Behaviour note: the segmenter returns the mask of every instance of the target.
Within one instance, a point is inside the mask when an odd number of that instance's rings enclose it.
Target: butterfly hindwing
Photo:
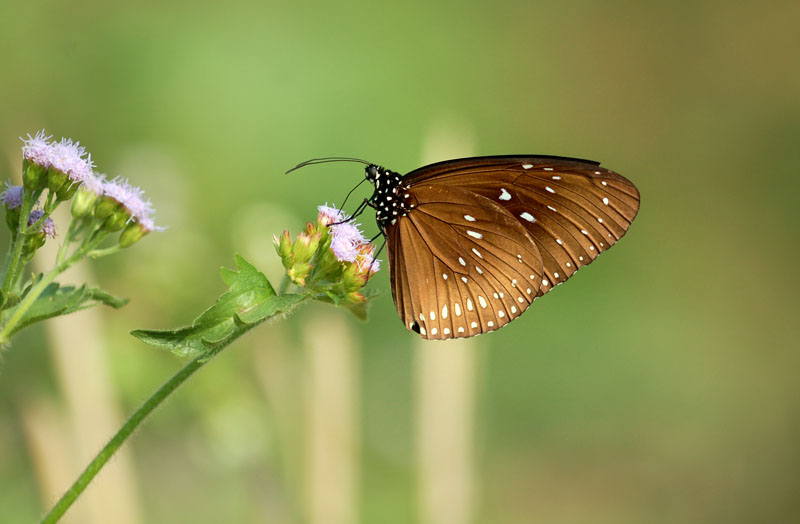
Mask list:
[[[421,184],[411,188],[408,214],[386,228],[387,233],[392,288],[397,310],[406,327],[429,339],[461,338],[498,329],[521,314],[538,294],[542,281],[542,259],[527,230],[501,206],[484,196],[457,187]]]

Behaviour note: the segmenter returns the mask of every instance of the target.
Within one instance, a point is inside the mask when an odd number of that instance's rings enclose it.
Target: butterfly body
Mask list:
[[[370,163],[366,168],[366,178],[376,187],[367,204],[376,210],[376,219],[387,244],[392,292],[398,313],[406,327],[427,339],[463,338],[495,330],[520,316],[534,300],[573,275],[581,267],[590,263],[624,235],[639,209],[639,193],[635,186],[622,176],[591,161],[562,157],[518,155],[456,159],[425,166],[403,175]]]

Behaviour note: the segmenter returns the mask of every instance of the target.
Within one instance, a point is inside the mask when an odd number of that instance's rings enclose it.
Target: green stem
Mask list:
[[[92,258],[98,258],[116,253],[118,251],[122,248],[118,244],[116,245],[102,249],[96,249],[88,252],[88,256]]]
[[[157,407],[179,386],[207,362],[204,355],[200,355],[185,366],[164,384],[143,404],[130,417],[114,436],[89,464],[70,488],[59,500],[47,515],[41,520],[41,524],[48,524],[57,522],[74,502],[111,457],[149,414]]]
[[[61,272],[60,266],[55,268],[41,279],[27,294],[15,309],[13,314],[0,331],[0,345],[7,343],[16,326],[35,301],[47,287]]]
[[[5,344],[9,340],[17,325],[27,311],[44,291],[51,282],[61,273],[87,254],[90,251],[105,239],[107,233],[96,231],[91,241],[88,240],[68,258],[48,273],[35,285],[30,290],[16,308],[13,314],[0,330],[0,345]]]
[[[291,281],[287,274],[284,274],[280,284],[279,287],[277,294],[281,295],[285,294]]]
[[[27,225],[28,218],[33,207],[38,198],[37,194],[28,195],[24,193],[23,200],[20,211],[20,215],[17,229],[17,233],[13,238],[12,243],[7,256],[3,272],[3,280],[0,289],[2,293],[2,304],[0,308],[4,305],[8,295],[13,287],[15,277],[19,272],[19,264],[24,244],[27,237],[23,232]]]

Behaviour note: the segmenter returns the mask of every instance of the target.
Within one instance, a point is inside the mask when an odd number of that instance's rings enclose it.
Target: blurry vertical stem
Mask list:
[[[40,524],[48,524],[57,522],[74,502],[111,457],[121,446],[145,418],[157,407],[180,385],[208,361],[206,355],[200,355],[190,362],[164,384],[138,409],[131,416],[114,436],[89,464],[70,488],[42,520]]]

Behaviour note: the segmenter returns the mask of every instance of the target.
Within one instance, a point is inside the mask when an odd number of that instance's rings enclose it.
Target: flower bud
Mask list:
[[[70,184],[70,179],[68,175],[54,166],[52,165],[47,169],[46,185],[50,192],[57,194],[60,189]]]
[[[112,215],[115,211],[121,207],[121,204],[116,200],[110,197],[104,196],[98,201],[94,211],[95,216],[99,219],[102,220],[106,219]]]
[[[23,245],[22,256],[27,258],[44,245],[46,238],[46,234],[42,231],[29,236],[25,240]]]
[[[27,158],[23,158],[23,185],[26,191],[35,192],[44,188],[46,181],[47,167]]]
[[[63,201],[69,200],[74,195],[81,185],[82,184],[69,180],[66,184],[62,185],[60,189],[56,192],[56,196],[58,200]]]
[[[137,242],[150,231],[145,226],[138,222],[130,222],[123,230],[120,236],[119,242],[120,248],[125,248],[129,247]]]
[[[311,270],[311,266],[306,263],[297,263],[299,264],[294,264],[287,270],[287,274],[293,282],[299,286],[306,286],[306,279],[309,274]]]
[[[354,291],[347,293],[346,297],[348,301],[352,302],[353,303],[364,303],[366,300],[364,295],[357,291]]]
[[[121,206],[113,212],[106,220],[103,225],[104,230],[112,232],[118,231],[124,228],[128,224],[131,219],[130,213],[122,206]]]
[[[276,250],[282,260],[284,267],[288,269],[291,266],[292,260],[291,256],[292,248],[289,231],[285,230],[280,237],[274,236],[273,239]]]
[[[305,233],[300,233],[294,244],[293,250],[294,260],[297,263],[305,263],[310,261],[318,248],[321,235],[317,234],[309,235]]]
[[[20,208],[9,209],[11,208],[6,208],[6,212],[5,216],[7,225],[12,233],[16,234],[17,230],[19,226],[20,212]]]
[[[81,218],[91,213],[98,199],[98,194],[93,191],[81,188],[75,193],[71,208],[72,217]]]

